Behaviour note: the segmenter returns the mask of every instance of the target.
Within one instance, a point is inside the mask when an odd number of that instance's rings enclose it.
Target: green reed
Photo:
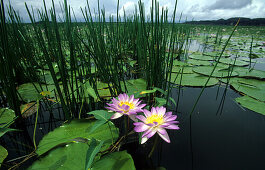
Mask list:
[[[11,79],[18,83],[9,88],[4,85],[5,90],[0,92],[8,95],[9,103],[16,103],[17,112],[19,112],[19,105],[17,92],[14,88],[23,83],[32,82],[38,92],[48,90],[45,76],[47,68],[52,78],[55,88],[56,100],[60,102],[67,119],[77,117],[89,110],[93,108],[102,106],[104,99],[100,95],[97,87],[99,82],[103,82],[107,84],[111,96],[116,96],[120,93],[124,92],[128,92],[126,80],[135,77],[129,70],[131,60],[135,60],[137,64],[135,68],[137,71],[136,78],[144,78],[147,82],[147,90],[157,87],[167,92],[166,99],[168,100],[172,86],[169,82],[173,66],[173,60],[178,59],[180,61],[187,51],[191,31],[189,25],[183,25],[175,23],[177,0],[176,2],[172,18],[168,19],[169,18],[167,9],[160,10],[159,3],[155,0],[153,0],[149,18],[145,14],[144,5],[140,0],[133,15],[127,15],[125,10],[122,15],[119,12],[119,0],[117,3],[117,12],[115,18],[105,16],[105,10],[100,8],[99,2],[96,16],[92,14],[88,1],[86,7],[81,9],[85,22],[83,23],[77,23],[76,18],[72,9],[65,0],[61,8],[63,16],[58,16],[55,7],[54,0],[49,10],[44,0],[43,3],[43,9],[38,9],[36,13],[25,4],[31,24],[24,24],[17,12],[9,4],[8,15],[9,24],[5,23],[6,17],[2,11],[1,20],[1,34],[2,46],[1,65],[6,66],[1,68],[2,75],[1,82],[7,85]],[[86,99],[88,92],[85,86],[88,82],[95,95],[89,96],[89,103]],[[156,94],[148,94],[147,100],[151,103],[160,92]],[[19,82],[15,81],[15,77],[23,79]],[[44,77],[45,86],[40,78]],[[4,39],[10,40],[11,47],[8,43],[10,43]],[[1,11],[5,10],[1,5]],[[37,83],[40,88],[36,87]]]

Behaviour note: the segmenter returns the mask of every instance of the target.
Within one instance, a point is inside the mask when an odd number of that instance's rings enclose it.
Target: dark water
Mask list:
[[[229,89],[226,94],[224,102],[222,102],[224,87],[220,87],[217,99],[216,96],[218,86],[206,88],[190,120],[189,114],[201,89],[199,88],[184,88],[181,92],[179,107],[177,115],[180,122],[180,130],[168,130],[172,142],[169,144],[161,140],[159,145],[151,160],[146,159],[146,154],[152,149],[141,146],[134,148],[130,151],[134,158],[137,169],[155,169],[155,167],[163,167],[169,170],[190,170],[194,169],[199,170],[261,170],[265,168],[265,160],[264,156],[265,150],[265,120],[264,116],[247,109],[244,109],[233,100],[240,95]],[[175,88],[172,95],[176,97],[178,90]],[[218,106],[223,103],[223,108]],[[147,144],[152,144],[152,139]]]
[[[208,170],[216,169],[217,170],[236,170],[265,169],[265,160],[264,156],[265,150],[265,120],[264,116],[247,109],[242,109],[234,100],[234,98],[240,96],[230,89],[227,93],[222,113],[216,114],[221,101],[221,97],[220,95],[216,101],[216,95],[217,87],[210,87],[212,88],[207,88],[201,98],[191,119],[191,132],[190,129],[190,120],[187,115],[189,114],[197,96],[199,95],[200,89],[192,88],[186,88],[182,91],[181,95],[179,111],[180,129],[179,131],[172,131],[170,134],[172,144],[163,144],[163,150],[162,154],[161,165],[169,170],[180,169],[192,169],[192,161],[193,163],[193,169]],[[223,88],[220,91],[222,95]],[[192,140],[192,149],[190,144]],[[192,159],[192,152],[193,154],[193,162]]]

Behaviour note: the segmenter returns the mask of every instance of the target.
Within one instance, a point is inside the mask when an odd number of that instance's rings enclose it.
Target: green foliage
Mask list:
[[[105,110],[95,110],[90,112],[86,113],[89,114],[95,115],[94,116],[97,120],[101,120],[107,122],[111,117],[112,115],[113,114]]]
[[[0,145],[0,168],[1,166],[1,165],[6,157],[8,156],[8,152],[7,151],[4,147]]]
[[[13,110],[6,108],[0,108],[0,128],[7,127],[11,124],[9,123],[12,122],[16,116],[15,117],[15,112]]]
[[[231,74],[232,68],[231,70],[222,68],[223,67],[216,67],[216,68],[213,73],[212,76],[213,77],[233,77],[238,75],[238,73],[234,71]],[[198,67],[194,67],[193,70],[194,72],[208,76],[212,74],[211,73],[214,68],[214,66],[200,66]]]
[[[107,155],[103,157],[93,165],[92,170],[100,170],[104,169],[113,170],[135,170],[135,168],[133,160],[131,156],[126,151],[122,151],[120,152],[116,152],[108,154]]]
[[[93,162],[95,157],[100,150],[104,142],[105,141],[101,141],[98,145],[97,142],[94,138],[93,138],[87,151],[86,158],[86,164],[85,168],[86,166],[85,170],[89,170],[87,169],[91,168],[91,166]]]
[[[61,126],[50,132],[46,135],[43,138],[40,142],[36,151],[37,155],[41,155],[54,148],[60,145],[65,145],[74,141],[74,139],[79,137],[84,138],[90,140],[93,138],[100,141],[104,141],[103,145],[102,150],[106,149],[113,143],[111,142],[116,140],[118,136],[118,134],[114,125],[112,124],[105,124],[94,130],[93,133],[89,133],[91,127],[92,128],[93,127],[96,121],[84,120],[74,120],[69,123],[64,124]]]
[[[209,77],[204,76],[194,73],[192,74],[183,74],[181,80],[181,75],[177,76],[177,74],[172,74],[171,81],[173,83],[183,86],[189,86],[200,87],[204,86],[208,78]],[[218,83],[218,81],[217,79],[212,77],[209,81],[206,86],[212,86]]]
[[[248,96],[242,96],[244,97],[239,97],[235,99],[236,101],[237,102],[241,104],[242,106],[254,111],[263,115],[265,115],[265,102],[259,101]]]

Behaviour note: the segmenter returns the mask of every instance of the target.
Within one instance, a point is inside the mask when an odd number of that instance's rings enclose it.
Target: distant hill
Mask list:
[[[235,25],[237,22],[239,18],[237,17],[233,18],[231,18],[224,20],[226,19],[212,20],[208,20],[192,21],[186,22],[184,23],[191,24],[195,24],[212,25]],[[239,25],[244,26],[265,26],[265,18],[256,18],[252,19],[248,18],[240,18],[240,21]]]

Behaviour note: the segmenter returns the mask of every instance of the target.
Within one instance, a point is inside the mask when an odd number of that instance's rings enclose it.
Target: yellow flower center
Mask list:
[[[155,114],[149,117],[147,117],[146,122],[146,124],[152,123],[153,124],[155,122],[159,123],[157,124],[159,125],[163,123],[164,121],[164,119],[162,115],[157,115]]]
[[[126,105],[130,107],[130,109],[134,109],[135,107],[136,106],[132,103],[126,102],[121,101],[119,104],[119,106]]]

